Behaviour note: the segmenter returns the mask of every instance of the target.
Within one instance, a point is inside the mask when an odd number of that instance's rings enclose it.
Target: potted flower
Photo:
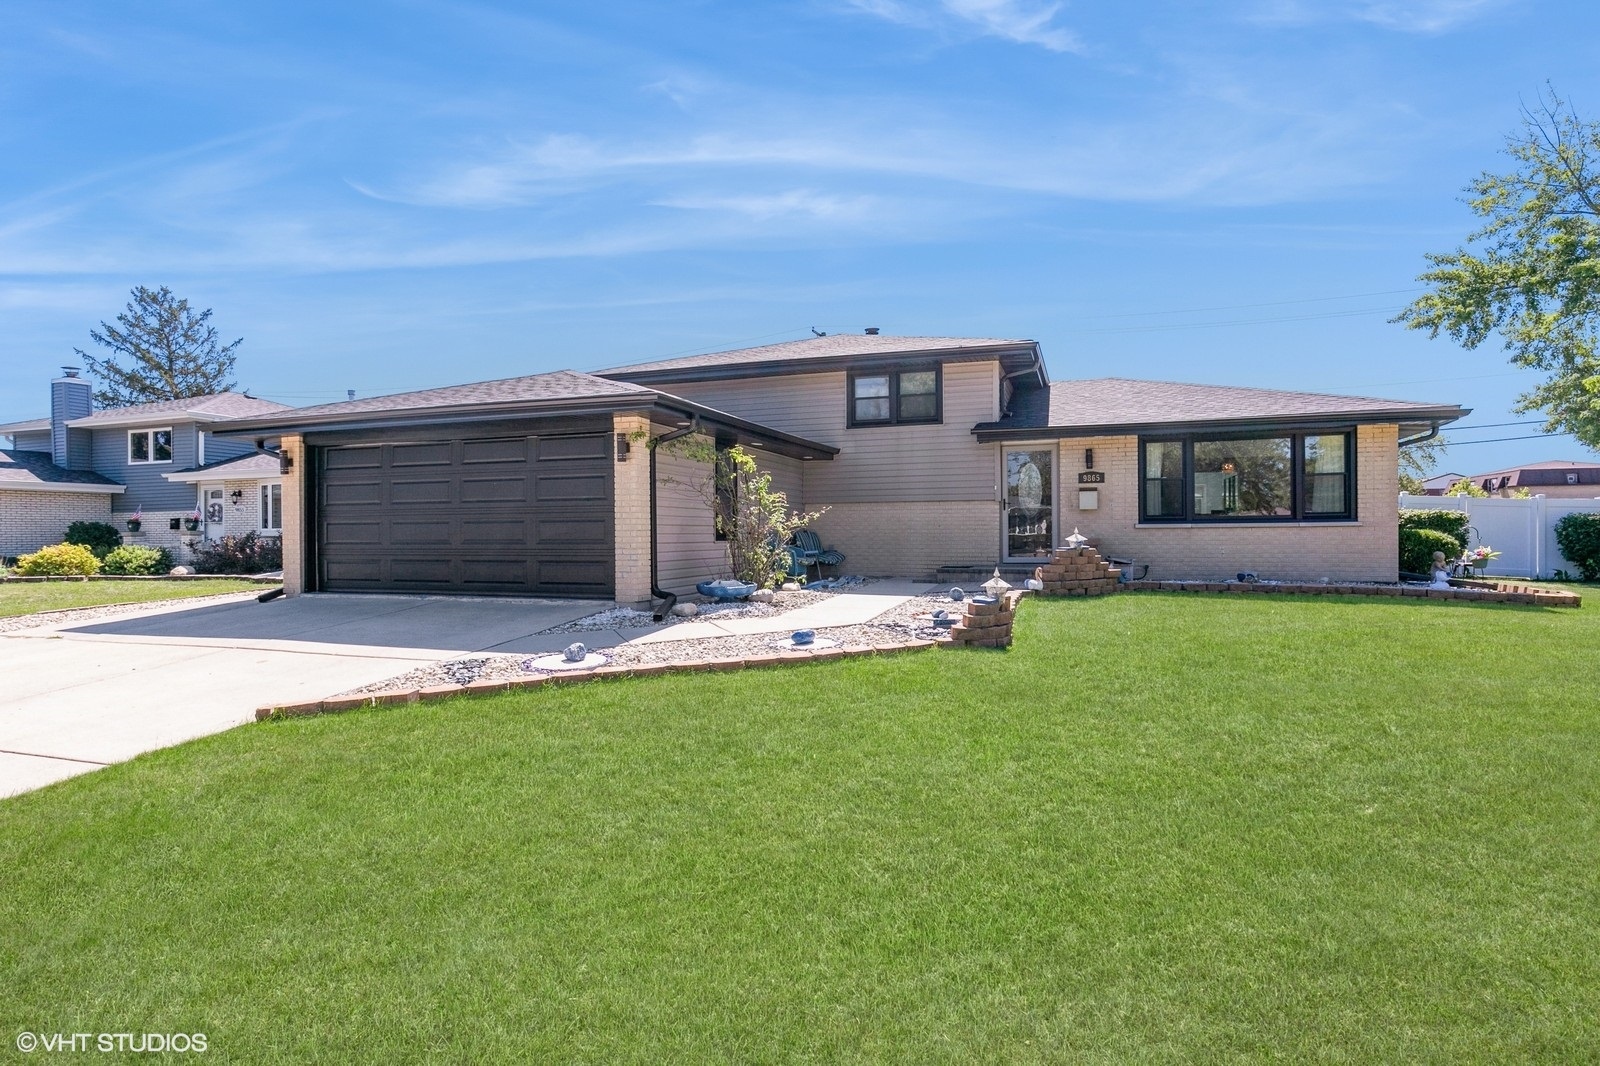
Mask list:
[[[129,531],[134,532],[138,532],[141,528],[143,516],[142,513],[142,505],[136,509],[136,510],[128,519],[126,524]]]
[[[1488,545],[1481,545],[1476,548],[1470,549],[1464,553],[1460,560],[1462,565],[1468,568],[1476,575],[1480,575],[1482,571],[1488,564],[1492,560],[1500,557],[1502,553],[1495,551]]]
[[[195,510],[188,513],[183,519],[186,530],[193,532],[198,530],[201,517],[199,510]]]

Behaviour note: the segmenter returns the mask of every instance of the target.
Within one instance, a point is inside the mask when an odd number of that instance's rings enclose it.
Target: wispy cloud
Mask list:
[[[1340,21],[1361,22],[1400,32],[1422,34],[1437,34],[1453,30],[1505,5],[1508,0],[1270,0],[1253,11],[1254,20],[1265,24],[1300,25]]]
[[[1077,34],[1054,23],[1063,4],[1057,3],[1031,3],[1026,0],[937,0],[931,3],[918,3],[913,0],[845,0],[850,7],[862,13],[904,25],[927,29],[938,29],[958,25],[985,35],[1065,53],[1081,53],[1085,48]]]

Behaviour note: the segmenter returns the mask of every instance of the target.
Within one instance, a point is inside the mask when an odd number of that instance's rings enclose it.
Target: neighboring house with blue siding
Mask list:
[[[281,478],[276,457],[260,453],[252,442],[216,438],[210,428],[229,419],[264,416],[289,409],[285,405],[231,392],[95,411],[91,384],[73,368],[65,368],[62,376],[51,383],[50,417],[0,425],[0,433],[11,437],[11,449],[0,451],[0,555],[18,555],[61,540],[71,520],[109,521],[124,530],[124,542],[168,548],[178,560],[186,559],[201,541],[251,531],[277,536],[281,525]],[[185,520],[200,515],[192,531]],[[138,530],[128,527],[138,515]]]

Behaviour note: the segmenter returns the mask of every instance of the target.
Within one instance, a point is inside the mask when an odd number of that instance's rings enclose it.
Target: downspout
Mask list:
[[[1437,437],[1441,430],[1441,422],[1435,420],[1430,423],[1430,427],[1428,431],[1418,436],[1398,441],[1398,447],[1403,448],[1428,441]]]
[[[663,621],[677,601],[676,595],[659,588],[657,453],[659,446],[692,434],[700,427],[700,417],[694,416],[690,425],[651,439],[648,443],[649,454],[650,502],[650,590],[652,597],[663,602],[651,612],[655,621]]]

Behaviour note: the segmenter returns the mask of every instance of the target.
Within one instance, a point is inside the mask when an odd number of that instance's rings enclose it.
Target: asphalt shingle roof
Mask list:
[[[1396,400],[1232,386],[1207,385],[1111,378],[1053,382],[1048,389],[1020,392],[1014,400],[1012,417],[980,425],[978,429],[1005,430],[1036,428],[1083,428],[1190,423],[1204,423],[1345,416],[1412,415],[1421,418],[1445,408],[1464,413],[1445,405]]]
[[[120,491],[124,486],[97,473],[86,471],[69,470],[53,463],[50,453],[44,452],[13,450],[0,450],[0,489],[24,489],[45,486],[82,486],[86,492],[97,488],[110,488]]]
[[[344,401],[293,409],[294,419],[362,413],[378,413],[487,404],[590,399],[639,393],[654,394],[652,390],[631,383],[615,381],[576,371],[563,370],[553,372]]]
[[[247,454],[173,472],[176,475],[219,473],[234,477],[246,477],[280,473],[280,461],[276,456],[259,452]]]
[[[744,349],[680,357],[612,368],[602,372],[608,376],[676,370],[694,370],[730,366],[844,358],[917,352],[959,352],[964,349],[980,349],[1011,346],[1032,346],[1034,341],[1021,339],[926,337],[856,334],[833,334],[825,336]]]
[[[158,401],[142,404],[98,410],[84,417],[71,420],[72,426],[91,427],[98,422],[122,421],[179,414],[198,416],[203,419],[222,420],[269,414],[290,409],[287,405],[230,391],[203,396]]]

